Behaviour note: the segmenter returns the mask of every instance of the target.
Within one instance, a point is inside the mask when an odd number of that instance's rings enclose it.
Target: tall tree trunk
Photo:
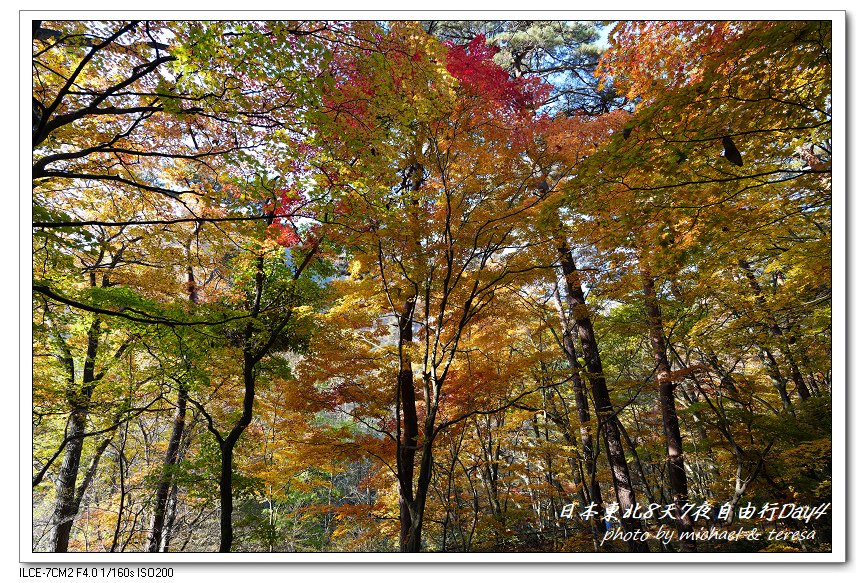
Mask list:
[[[398,441],[397,464],[399,491],[400,529],[400,550],[404,552],[418,552],[420,543],[419,538],[415,536],[413,526],[419,519],[415,516],[414,467],[417,449],[417,441],[419,429],[415,398],[415,388],[411,360],[408,350],[413,339],[413,316],[416,300],[411,299],[406,301],[399,319],[399,350],[400,368],[397,380],[397,397]]]
[[[178,398],[175,410],[172,430],[156,494],[154,513],[148,545],[147,552],[159,552],[162,548],[162,544],[164,536],[164,529],[169,497],[175,477],[175,473],[179,460],[181,442],[185,426],[187,403],[187,387],[185,382],[180,382],[178,388]]]
[[[475,417],[474,422],[483,458],[483,463],[480,468],[481,481],[486,492],[493,518],[498,522],[502,516],[502,510],[499,498],[499,471],[501,451],[501,446],[497,442],[494,446],[492,438],[492,431],[493,425],[497,429],[503,425],[496,419],[494,425],[492,416],[485,416],[486,436],[482,432],[480,423]]]
[[[638,474],[644,486],[647,500],[651,503],[656,503],[652,488],[648,481],[635,443],[631,439],[623,424],[619,423],[620,433],[631,454],[634,459]]]
[[[424,440],[418,474],[417,485],[414,501],[412,505],[412,518],[409,537],[402,552],[420,552],[422,539],[423,520],[428,491],[431,483],[433,462],[432,440],[434,429],[432,419],[429,423],[425,423]]]
[[[233,500],[232,468],[233,464],[233,446],[230,447],[224,444],[221,449],[221,459],[219,483],[220,497],[220,541],[219,552],[223,553],[230,552],[233,541],[233,528],[232,524]]]
[[[233,489],[232,474],[234,449],[241,435],[251,421],[255,394],[255,374],[254,369],[259,360],[251,353],[251,349],[245,348],[243,372],[244,384],[244,397],[241,417],[221,444],[221,462],[219,483],[220,489],[220,543],[219,552],[230,552],[233,540],[232,514],[233,510]],[[248,346],[252,336],[251,325],[247,331]]]
[[[163,532],[162,542],[160,552],[168,552],[174,535],[175,524],[177,517],[178,491],[178,484],[176,479],[171,482],[171,487],[168,498],[168,505]],[[190,423],[185,425],[185,434],[181,440],[180,449],[177,461],[177,465],[183,462],[185,452],[189,451],[194,435],[192,430],[195,425],[198,417],[193,413]]]
[[[241,436],[252,420],[256,385],[256,369],[261,360],[270,352],[278,337],[285,329],[293,317],[293,305],[284,307],[281,319],[263,338],[258,336],[262,343],[255,342],[257,334],[253,322],[260,316],[265,285],[264,255],[259,255],[256,259],[254,296],[249,314],[250,322],[246,325],[243,335],[243,360],[242,371],[244,391],[241,416],[224,439],[214,426],[211,418],[200,406],[199,409],[208,421],[208,429],[216,438],[221,450],[221,463],[219,480],[220,490],[220,539],[219,552],[230,552],[233,540],[232,514],[233,510],[233,488],[232,477],[234,449]],[[293,281],[298,280],[317,252],[321,238],[312,247],[304,259],[294,270]],[[267,219],[268,226],[272,223],[272,216]],[[190,293],[195,290],[191,286]]]
[[[75,504],[75,486],[80,464],[84,438],[83,437],[86,421],[86,410],[79,408],[70,415],[69,429],[70,435],[76,436],[71,439],[66,447],[56,482],[56,500],[52,520],[53,528],[49,548],[51,552],[59,553],[67,552],[71,530],[75,516],[78,510]]]
[[[569,311],[579,336],[596,413],[600,430],[603,436],[617,500],[621,509],[634,508],[636,500],[614,410],[607,387],[597,343],[582,289],[579,274],[574,263],[572,254],[566,243],[562,241],[559,248],[560,262],[563,271]],[[648,544],[637,540],[631,540],[628,545],[632,552],[649,552]],[[640,522],[631,518],[622,518],[622,524],[627,530],[635,531],[641,527]]]
[[[411,299],[406,301],[399,319],[399,373],[397,377],[397,419],[402,421],[399,425],[399,450],[397,454],[397,478],[399,485],[400,550],[404,552],[418,552],[420,543],[413,535],[412,525],[415,521],[413,514],[414,498],[414,465],[417,448],[418,425],[415,398],[414,376],[412,371],[411,360],[408,350],[412,340],[412,324],[415,302]]]
[[[234,449],[240,437],[252,420],[256,381],[254,369],[266,352],[255,347],[253,342],[254,330],[252,323],[245,326],[243,341],[243,374],[244,394],[241,416],[224,440],[220,439],[221,461],[219,482],[220,492],[220,541],[219,552],[230,552],[233,540],[232,514],[233,510],[233,490],[232,473]],[[258,317],[261,307],[261,302],[264,289],[264,256],[259,256],[256,261],[255,294],[250,315],[253,319]]]
[[[566,356],[571,369],[571,385],[574,391],[574,400],[577,406],[577,417],[580,422],[580,440],[582,444],[582,455],[586,473],[589,477],[589,499],[600,507],[603,503],[601,496],[601,487],[597,480],[595,468],[595,447],[593,440],[591,422],[592,417],[589,413],[589,401],[586,395],[586,389],[581,376],[583,368],[578,359],[576,343],[574,341],[574,331],[568,323],[559,294],[557,285],[553,296],[562,326],[562,340]]]
[[[677,510],[677,528],[680,535],[680,547],[685,552],[696,552],[696,547],[692,540],[683,540],[681,534],[693,532],[693,526],[691,518],[687,513],[682,511],[683,505],[688,502],[687,479],[684,464],[683,448],[674,394],[675,385],[672,381],[671,370],[667,355],[661,314],[653,279],[647,272],[642,271],[643,288],[648,318],[650,339],[655,363],[655,372],[658,385],[658,399],[662,414],[662,420],[667,446],[667,466],[672,496]]]
[[[67,552],[73,523],[79,509],[81,498],[76,495],[76,484],[82,455],[85,430],[95,377],[95,362],[98,350],[101,320],[94,317],[87,333],[87,350],[82,371],[82,381],[80,386],[75,383],[73,362],[69,356],[72,377],[68,379],[67,400],[72,408],[69,424],[70,435],[74,436],[67,445],[56,483],[56,500],[52,520],[53,528],[50,543],[51,552],[60,553]]]
[[[427,418],[425,424],[425,438],[417,487],[414,482],[414,468],[417,452],[419,431],[415,388],[410,349],[413,339],[414,314],[417,300],[417,287],[408,296],[398,317],[399,335],[398,349],[399,353],[399,370],[396,389],[397,443],[397,468],[399,491],[400,529],[400,552],[419,552],[421,547],[421,535],[423,514],[432,467],[432,454],[431,450],[432,430],[427,431],[426,426],[435,420]],[[408,169],[408,189],[411,193],[409,231],[418,236],[413,245],[419,249],[419,199],[417,193],[421,189],[423,180],[423,166],[415,161]]]
[[[187,398],[187,380],[178,381],[178,395],[173,422],[172,431],[169,441],[157,491],[153,517],[147,552],[160,552],[164,546],[164,532],[169,499],[172,492],[176,492],[176,488],[172,487],[175,481],[175,475],[180,456],[181,444],[186,422]],[[190,251],[193,238],[199,235],[203,223],[196,223],[192,238],[189,239],[185,246],[187,258],[187,287],[188,299],[192,305],[198,304],[197,286]]]
[[[177,515],[178,489],[178,485],[176,481],[172,481],[171,487],[168,498],[166,514],[160,548],[158,552],[169,552],[170,545],[173,539],[174,531],[174,527]]]
[[[120,444],[117,450],[119,486],[120,490],[119,505],[115,527],[111,545],[109,552],[116,552],[120,541],[121,531],[123,524],[123,516],[126,509],[127,497],[129,496],[126,485],[126,480],[128,469],[128,462],[126,458],[125,451],[126,442],[128,437],[128,419],[125,424],[123,434],[120,439]],[[121,545],[121,553],[125,546]],[[131,529],[134,531],[134,521]]]
[[[578,359],[578,354],[574,339],[574,331],[569,324],[560,300],[558,285],[554,291],[554,298],[559,314],[562,330],[564,351],[570,365],[572,377],[572,385],[580,426],[581,450],[585,474],[588,478],[588,498],[599,507],[603,507],[601,491],[596,475],[594,444],[590,420],[589,405],[583,381],[581,375],[583,368]],[[602,517],[600,513],[592,523],[593,532],[596,536],[604,530]]]

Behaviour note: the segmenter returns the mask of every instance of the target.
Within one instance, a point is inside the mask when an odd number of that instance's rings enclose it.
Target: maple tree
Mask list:
[[[520,222],[535,211],[544,194],[529,190],[533,168],[508,148],[531,148],[527,113],[541,87],[513,80],[490,59],[494,53],[479,36],[466,46],[443,46],[417,28],[396,25],[386,33],[370,31],[386,61],[375,52],[369,62],[354,55],[346,63],[334,60],[346,82],[333,97],[326,95],[334,126],[328,135],[324,122],[318,125],[327,140],[339,134],[344,141],[376,144],[341,167],[335,161],[349,159],[343,152],[331,154],[324,184],[350,187],[347,198],[337,201],[338,222],[361,218],[362,223],[345,225],[352,234],[344,240],[354,269],[363,275],[366,302],[374,299],[396,322],[398,330],[394,396],[396,425],[391,436],[397,449],[395,464],[400,496],[401,549],[419,551],[428,489],[431,483],[435,435],[455,420],[440,421],[440,409],[448,393],[448,379],[462,340],[474,320],[514,278],[535,268],[521,261]],[[415,381],[415,367],[419,368],[420,392]],[[415,480],[416,454],[421,453]],[[424,396],[418,408],[418,391]]]
[[[781,221],[794,232],[797,213],[816,218],[826,198],[828,182],[816,176],[829,171],[831,146],[825,131],[831,118],[827,107],[827,40],[822,23],[669,23],[622,23],[613,31],[613,48],[605,54],[600,70],[627,88],[629,96],[640,99],[634,116],[607,150],[612,157],[598,156],[600,179],[609,186],[594,193],[593,208],[598,209],[592,230],[600,235],[601,245],[618,255],[617,288],[642,285],[668,444],[668,466],[675,497],[687,497],[680,436],[660,306],[656,298],[655,283],[658,273],[671,280],[674,296],[688,266],[707,285],[716,266],[739,266],[757,306],[765,307],[762,290],[746,258],[776,246],[771,228]],[[800,398],[810,397],[801,371],[773,315],[763,311],[769,333],[781,342],[775,347],[759,346],[786,410],[792,407],[772,349],[782,354]],[[743,213],[756,228],[743,231],[732,227]],[[802,59],[787,52],[794,37],[808,56]],[[816,221],[804,229],[821,239],[829,233]],[[816,142],[825,145],[823,161],[808,157]],[[823,286],[802,292],[808,297],[826,298]],[[800,203],[799,197],[819,199],[821,203]],[[690,524],[682,523],[681,531],[690,530]],[[630,50],[636,44],[646,50]],[[785,217],[775,214],[782,207]]]

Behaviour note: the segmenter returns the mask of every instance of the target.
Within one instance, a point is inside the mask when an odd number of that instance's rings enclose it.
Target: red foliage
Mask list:
[[[517,110],[534,109],[548,96],[550,88],[538,79],[511,79],[507,72],[492,59],[499,50],[497,46],[487,45],[485,35],[479,34],[466,46],[448,43],[447,70],[470,94],[511,107]]]
[[[295,246],[300,240],[300,238],[296,231],[290,223],[282,220],[283,219],[276,219],[268,228],[269,237],[271,237],[281,246],[286,248]]]
[[[273,211],[277,216],[268,228],[269,237],[273,239],[280,245],[284,247],[292,247],[300,243],[301,239],[290,217],[299,217],[304,216],[303,208],[307,203],[307,199],[299,193],[297,187],[280,187],[275,190],[276,201],[269,210]]]

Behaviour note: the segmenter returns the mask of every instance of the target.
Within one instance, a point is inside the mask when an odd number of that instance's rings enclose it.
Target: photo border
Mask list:
[[[123,564],[162,565],[197,563],[316,564],[335,563],[621,563],[626,556],[628,563],[840,563],[847,558],[848,507],[847,486],[847,412],[848,396],[846,351],[848,330],[846,321],[847,265],[846,237],[847,215],[847,75],[846,12],[841,10],[822,11],[780,10],[691,11],[671,10],[645,11],[623,10],[588,11],[398,10],[237,11],[165,10],[20,10],[19,15],[19,302],[19,562],[37,564]],[[833,161],[832,184],[832,356],[833,395],[832,404],[832,551],[827,553],[784,553],[774,552],[732,553],[700,552],[692,554],[653,553],[636,555],[629,553],[444,553],[432,552],[416,554],[359,552],[245,553],[44,553],[32,551],[33,528],[31,475],[32,469],[32,264],[32,197],[29,118],[31,82],[30,21],[35,18],[82,20],[145,18],[168,20],[275,19],[402,20],[428,19],[432,17],[458,19],[502,19],[605,20],[718,20],[826,20],[832,22],[832,121]]]

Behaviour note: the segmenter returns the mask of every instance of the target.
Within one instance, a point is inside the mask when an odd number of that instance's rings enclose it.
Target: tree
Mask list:
[[[467,45],[479,35],[484,35],[487,43],[500,48],[492,59],[516,78],[539,77],[551,86],[551,92],[544,102],[544,108],[570,115],[598,115],[620,109],[626,102],[612,87],[596,88],[593,74],[602,53],[598,43],[600,22],[533,21],[507,21],[431,21],[422,23],[426,30],[444,40],[459,45]]]
[[[491,59],[493,53],[480,38],[467,47],[446,48],[412,25],[394,25],[386,34],[370,30],[366,38],[376,43],[366,60],[354,55],[339,64],[337,93],[324,99],[331,107],[330,126],[318,125],[323,137],[352,150],[354,157],[338,150],[320,179],[323,187],[345,189],[336,207],[337,221],[348,223],[344,243],[363,278],[362,285],[397,327],[396,356],[399,366],[394,389],[396,466],[400,495],[401,550],[419,551],[427,494],[432,476],[434,439],[453,419],[443,423],[437,420],[448,385],[447,379],[462,340],[475,318],[493,302],[498,291],[535,267],[523,259],[520,222],[535,211],[544,195],[528,189],[533,168],[518,156],[523,148],[532,148],[526,108],[534,102],[533,83],[512,81]],[[370,144],[367,151],[357,151],[357,143]],[[424,403],[418,410],[418,391]],[[338,167],[335,160],[350,161]]]
[[[232,493],[232,469],[234,449],[241,435],[252,420],[257,376],[260,362],[273,351],[285,346],[285,332],[288,326],[296,320],[295,309],[302,304],[303,293],[299,288],[298,282],[315,254],[318,245],[312,244],[289,277],[280,274],[283,250],[277,247],[277,263],[267,262],[267,247],[253,250],[239,280],[244,285],[245,307],[251,318],[243,324],[242,331],[230,327],[227,331],[230,337],[235,334],[242,351],[242,372],[243,402],[240,416],[233,424],[227,435],[222,435],[208,418],[208,428],[217,440],[221,453],[220,491],[221,525],[220,552],[230,552],[233,534],[231,520],[233,500]]]
[[[34,258],[49,258],[64,271],[49,270],[45,261],[35,271],[34,290],[47,300],[92,314],[84,367],[79,382],[70,363],[70,384],[81,383],[80,395],[68,398],[72,433],[59,474],[53,549],[64,550],[81,497],[72,495],[80,461],[84,427],[94,384],[104,373],[94,372],[104,326],[125,320],[149,325],[190,326],[219,323],[213,320],[195,321],[152,300],[175,301],[178,284],[153,287],[152,271],[164,268],[164,252],[149,245],[170,225],[194,224],[196,237],[204,222],[274,220],[274,207],[227,218],[215,202],[223,185],[240,179],[254,162],[245,154],[278,134],[282,149],[298,145],[289,120],[295,121],[313,87],[313,55],[325,56],[320,43],[301,44],[298,40],[324,27],[281,23],[269,28],[257,23],[43,23],[34,21],[33,163],[35,238],[40,245]],[[168,476],[159,481],[152,547],[158,547],[167,500]],[[181,385],[175,434],[166,457],[166,468],[176,465],[186,390]],[[249,382],[259,360],[269,351],[251,347],[253,329],[249,323],[245,365]],[[277,59],[270,54],[265,72],[249,58],[264,44],[285,49]],[[196,292],[193,269],[186,258],[187,291],[193,304]],[[74,280],[78,270],[90,275],[90,292],[85,294]],[[53,329],[64,362],[72,360],[60,329]],[[226,438],[232,448],[243,427]],[[120,281],[107,275],[116,269],[121,272]],[[77,256],[80,263],[54,261]],[[248,318],[258,318],[258,308],[253,307]],[[296,67],[303,60],[303,73]]]

